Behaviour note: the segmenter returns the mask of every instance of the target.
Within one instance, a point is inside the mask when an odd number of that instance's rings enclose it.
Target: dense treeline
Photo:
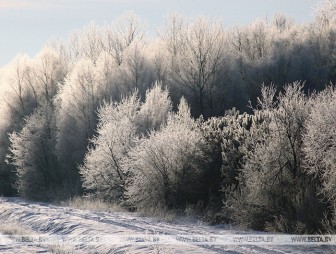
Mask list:
[[[2,118],[0,125],[0,192],[4,195],[17,195],[34,199],[63,199],[74,195],[89,194],[134,210],[167,209],[184,209],[193,207],[214,222],[230,221],[253,228],[300,233],[333,230],[336,225],[335,168],[335,128],[336,92],[333,85],[325,86],[336,79],[336,1],[326,1],[317,12],[314,23],[299,25],[279,14],[272,21],[258,20],[251,25],[225,30],[220,24],[201,18],[190,21],[176,14],[170,16],[155,38],[146,38],[143,21],[130,13],[101,28],[93,24],[73,34],[68,43],[53,43],[44,48],[34,59],[22,54],[0,70],[0,107]]]

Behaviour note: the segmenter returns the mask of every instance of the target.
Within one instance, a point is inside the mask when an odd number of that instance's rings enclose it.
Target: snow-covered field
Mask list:
[[[294,245],[290,246],[268,245],[233,245],[197,244],[189,243],[157,244],[152,242],[140,243],[131,237],[137,235],[144,235],[156,237],[164,236],[166,237],[180,235],[198,235],[208,236],[212,235],[257,234],[261,232],[250,232],[235,230],[227,226],[211,226],[195,221],[180,219],[173,223],[162,222],[158,219],[140,217],[135,214],[122,212],[115,212],[111,213],[90,211],[52,205],[44,203],[29,202],[18,198],[0,198],[0,253],[233,253],[237,254],[242,253],[332,253],[332,246],[314,246]],[[65,244],[61,241],[56,244],[33,242],[29,243],[23,242],[16,243],[12,237],[1,233],[3,223],[17,225],[27,229],[32,240],[35,231],[37,237],[45,236],[47,240],[56,237],[64,237]],[[98,243],[93,240],[100,236]],[[77,239],[70,244],[70,239]],[[119,239],[127,239],[124,243]],[[136,241],[131,244],[132,238]],[[27,238],[16,238],[20,240]],[[81,244],[78,240],[83,240]],[[105,239],[113,239],[108,241]]]

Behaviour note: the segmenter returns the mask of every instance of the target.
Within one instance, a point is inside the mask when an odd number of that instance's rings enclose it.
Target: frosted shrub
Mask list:
[[[209,161],[207,164],[204,178],[206,179],[209,196],[208,199],[208,209],[214,213],[210,218],[212,221],[221,222],[228,219],[228,215],[226,209],[222,210],[223,206],[227,200],[227,196],[230,196],[239,186],[239,181],[238,177],[241,172],[242,167],[248,146],[247,143],[249,140],[248,136],[250,135],[249,130],[256,117],[245,113],[241,114],[235,109],[227,111],[224,117],[213,117],[201,123],[201,130],[207,145],[207,152],[206,156]]]
[[[84,163],[80,168],[80,173],[83,181],[83,185],[86,190],[94,193],[102,198],[119,202],[124,199],[125,186],[128,181],[130,171],[121,165],[128,159],[130,151],[135,145],[139,138],[143,138],[153,130],[159,129],[161,125],[165,124],[172,107],[168,92],[162,89],[159,83],[156,83],[151,90],[147,90],[145,102],[141,104],[136,92],[130,96],[123,99],[118,103],[107,103],[98,111],[99,123],[96,131],[97,133],[91,141],[91,146],[85,156]]]
[[[97,195],[104,198],[116,201],[120,200],[123,195],[126,176],[126,172],[122,170],[121,165],[122,160],[126,157],[136,138],[136,125],[135,123],[140,104],[135,93],[132,96],[123,100],[119,103],[113,103],[105,106],[100,109],[99,114],[100,121],[97,130],[97,134],[92,140],[92,146],[85,156],[84,165],[80,167],[80,173],[82,177],[84,188],[88,190],[94,190]]]
[[[269,115],[269,121],[265,121],[261,126],[250,130],[255,140],[251,150],[246,154],[245,161],[239,179],[241,185],[237,199],[233,201],[233,214],[237,221],[250,227],[263,229],[266,222],[268,226],[274,222],[282,221],[281,228],[273,228],[273,230],[302,233],[320,229],[320,222],[323,216],[324,207],[316,193],[317,182],[306,173],[303,167],[303,143],[302,136],[304,132],[304,125],[309,116],[310,102],[303,94],[302,87],[297,83],[286,87],[284,93],[280,93],[276,104],[271,103],[275,92],[263,90],[265,96],[268,96],[261,101],[261,109],[263,113]]]
[[[179,112],[170,116],[168,120],[167,126],[160,131],[155,131],[150,134],[148,138],[140,141],[130,154],[130,158],[124,166],[130,170],[133,175],[133,179],[127,189],[127,195],[130,201],[139,209],[144,209],[156,207],[171,208],[185,205],[188,202],[192,203],[202,198],[202,194],[198,192],[201,190],[202,163],[205,161],[203,148],[204,141],[199,130],[195,129],[195,122],[191,119],[189,109],[184,100],[182,100],[179,107]]]
[[[141,132],[145,133],[146,131],[157,130],[161,127],[162,124],[166,123],[167,118],[172,109],[172,103],[170,99],[168,90],[163,90],[160,82],[156,82],[152,89],[147,90],[145,103],[142,105],[139,114],[139,120],[140,124]]]

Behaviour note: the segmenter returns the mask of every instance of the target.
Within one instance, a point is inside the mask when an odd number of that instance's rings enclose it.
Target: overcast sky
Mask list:
[[[272,17],[277,13],[281,13],[292,17],[297,22],[308,22],[313,19],[314,9],[320,0],[66,0],[0,0],[0,66],[6,64],[20,52],[33,56],[40,50],[42,46],[52,38],[56,38],[67,39],[72,31],[82,28],[91,21],[95,21],[99,24],[109,23],[116,17],[130,10],[147,21],[147,27],[150,29],[155,26],[162,24],[165,16],[171,12],[176,11],[190,17],[201,15],[217,19],[221,21],[225,27],[232,27],[236,25],[241,25],[249,23],[257,18]]]

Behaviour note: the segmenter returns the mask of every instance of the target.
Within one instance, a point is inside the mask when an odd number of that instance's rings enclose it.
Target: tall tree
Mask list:
[[[225,73],[225,54],[224,50],[225,40],[225,34],[222,27],[218,24],[209,22],[203,18],[198,19],[189,25],[185,25],[184,20],[175,15],[167,26],[167,35],[163,37],[167,48],[171,55],[170,76],[171,83],[177,83],[180,90],[188,96],[195,105],[193,109],[196,110],[196,114],[208,114],[207,104],[211,109],[216,106],[215,101],[215,96],[214,91],[216,86],[222,88],[222,84]]]
[[[20,195],[24,197],[36,199],[44,199],[52,197],[56,188],[60,186],[63,179],[63,175],[58,166],[57,159],[55,153],[55,136],[56,126],[53,107],[50,103],[46,103],[37,109],[36,109],[34,113],[25,120],[25,124],[23,128],[20,132],[13,132],[10,136],[10,143],[11,141],[10,152],[7,157],[9,163],[15,166],[17,177],[16,187]]]

